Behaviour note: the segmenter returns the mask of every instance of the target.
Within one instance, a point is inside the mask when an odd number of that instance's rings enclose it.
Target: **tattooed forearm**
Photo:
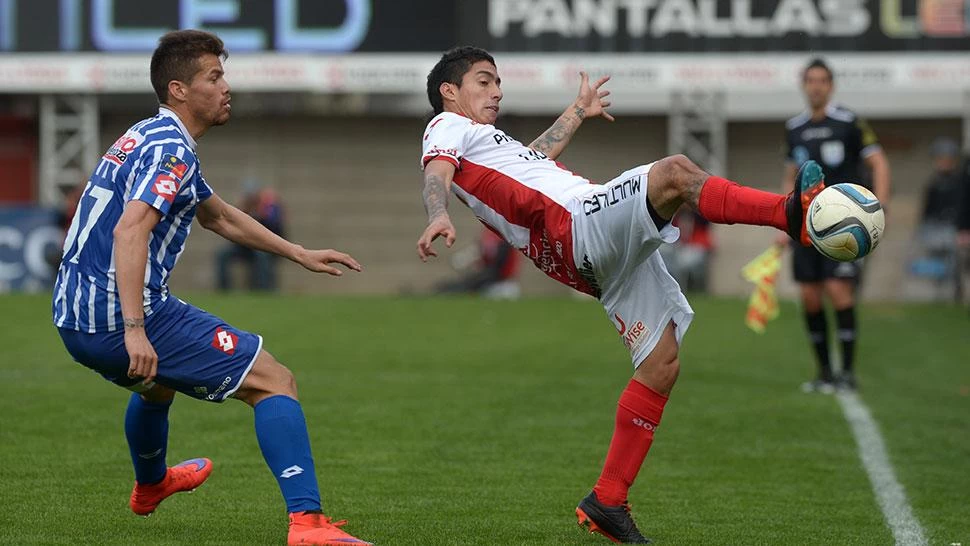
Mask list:
[[[425,178],[425,185],[422,193],[425,207],[430,221],[444,214],[447,214],[447,192],[444,181],[441,176],[434,174],[428,174]]]
[[[555,160],[561,153],[585,117],[585,110],[581,107],[577,106],[573,106],[572,112],[568,111],[560,116],[553,125],[528,146],[531,148],[542,153]]]

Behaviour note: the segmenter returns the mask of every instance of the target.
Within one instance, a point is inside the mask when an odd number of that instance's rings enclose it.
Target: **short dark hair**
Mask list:
[[[160,103],[165,104],[168,99],[168,83],[173,80],[189,83],[200,69],[199,58],[206,54],[213,54],[224,60],[229,57],[223,42],[217,35],[204,31],[191,29],[168,32],[159,39],[159,43],[152,56],[150,67],[150,77],[152,85]]]
[[[470,69],[473,64],[480,61],[487,61],[495,65],[494,59],[488,52],[483,49],[471,46],[459,46],[444,53],[439,61],[429,73],[427,79],[427,94],[435,116],[443,111],[443,99],[440,92],[441,83],[448,82],[460,86],[463,77]]]
[[[824,70],[827,74],[830,82],[834,80],[833,72],[828,64],[821,58],[814,58],[806,65],[802,72],[802,77],[803,83],[807,75],[808,71],[815,68],[819,68]]]

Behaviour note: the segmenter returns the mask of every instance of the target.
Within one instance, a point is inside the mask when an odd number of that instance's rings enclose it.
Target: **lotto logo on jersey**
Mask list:
[[[155,179],[151,189],[153,193],[163,198],[170,203],[174,202],[175,197],[179,190],[179,181],[168,174],[159,174]]]
[[[221,327],[218,327],[215,332],[213,337],[212,346],[229,355],[233,355],[238,344],[238,336],[229,331],[228,331]]]
[[[160,170],[168,172],[175,178],[181,181],[187,173],[188,165],[173,154],[166,154],[162,159],[160,166]]]

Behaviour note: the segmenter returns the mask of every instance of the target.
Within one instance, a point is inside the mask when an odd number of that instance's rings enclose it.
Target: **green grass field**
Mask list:
[[[370,299],[278,298],[243,296],[188,298],[192,302],[266,338],[266,348],[296,372],[327,513],[351,520],[346,530],[381,545],[490,544],[606,545],[607,539],[580,533],[572,510],[596,480],[611,434],[616,400],[631,373],[627,355],[598,303],[567,300],[492,302],[468,299]],[[630,498],[642,530],[661,545],[893,544],[893,539],[879,509],[838,402],[831,396],[802,394],[797,386],[814,372],[798,310],[788,304],[763,337],[743,327],[743,302],[694,298],[697,317],[683,347],[681,375],[653,447]],[[197,492],[168,499],[150,519],[137,518],[126,509],[132,478],[122,423],[128,395],[70,360],[51,324],[47,297],[2,296],[0,302],[0,544],[284,544],[286,509],[254,439],[251,409],[236,401],[215,405],[182,398],[172,407],[169,461],[208,455],[216,465],[210,481]],[[970,543],[970,316],[953,307],[870,305],[862,310],[859,372],[863,399],[879,423],[894,467],[931,544]]]

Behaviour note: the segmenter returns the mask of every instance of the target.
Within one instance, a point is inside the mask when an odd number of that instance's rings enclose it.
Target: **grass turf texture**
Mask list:
[[[264,334],[267,349],[296,373],[327,513],[350,520],[347,531],[381,545],[484,544],[606,545],[607,540],[579,532],[572,510],[595,482],[610,439],[616,401],[631,372],[627,354],[597,303],[566,300],[495,302],[466,299],[323,299],[232,295],[188,298],[238,326]],[[763,337],[745,330],[741,301],[694,298],[697,317],[683,347],[681,375],[653,447],[630,498],[642,530],[660,544],[888,544],[892,541],[835,398],[800,393],[797,386],[814,372],[799,312],[789,304]],[[179,397],[170,414],[169,464],[198,455],[213,458],[216,471],[199,492],[169,498],[149,520],[133,516],[126,507],[132,479],[122,424],[128,394],[71,361],[50,323],[46,297],[0,296],[0,544],[284,544],[285,506],[257,448],[250,409],[235,400],[219,406]],[[965,312],[951,307],[871,305],[862,308],[858,366],[863,398],[880,424],[895,469],[932,544],[970,543],[970,433],[970,322]]]

